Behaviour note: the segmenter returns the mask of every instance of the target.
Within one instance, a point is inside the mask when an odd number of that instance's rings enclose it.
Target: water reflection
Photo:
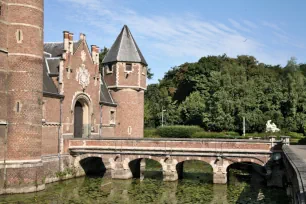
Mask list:
[[[140,179],[134,179],[122,181],[120,180],[112,180],[108,178],[90,177],[75,179],[48,185],[46,190],[42,192],[31,194],[7,196],[0,196],[0,203],[49,203],[53,204],[72,203],[78,204],[81,203],[107,203],[111,204],[116,203],[160,203],[164,204],[197,203],[225,204],[238,203],[278,203],[276,204],[288,203],[288,199],[285,192],[281,189],[266,188],[261,182],[255,182],[258,180],[254,176],[250,176],[246,173],[238,171],[231,171],[229,175],[229,185],[212,185],[212,174],[209,169],[201,168],[193,164],[192,165],[184,164],[183,179],[176,182],[163,182],[160,176],[161,171],[160,167],[152,168],[149,166],[145,172],[145,178],[142,182]],[[190,166],[193,166],[197,169],[192,173]]]

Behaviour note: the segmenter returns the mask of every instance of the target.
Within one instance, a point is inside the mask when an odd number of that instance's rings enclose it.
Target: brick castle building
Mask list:
[[[73,33],[63,31],[63,42],[49,43],[43,43],[44,18],[44,9],[43,0],[0,0],[0,194],[30,192],[44,189],[46,183],[58,180],[55,172],[61,172],[71,161],[70,156],[63,153],[63,140],[69,138],[105,138],[110,137],[131,138],[142,138],[144,122],[144,91],[146,87],[146,68],[147,64],[130,31],[125,25],[111,48],[103,60],[103,68],[99,70],[99,47],[95,45],[88,47],[85,34],[80,34],[79,39],[75,41]]]

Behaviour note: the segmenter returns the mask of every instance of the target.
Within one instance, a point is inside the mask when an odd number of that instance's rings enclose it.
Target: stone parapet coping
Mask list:
[[[201,139],[195,138],[103,138],[99,139],[95,138],[72,138],[68,140],[72,140],[71,141],[77,140],[82,141],[82,140],[93,141],[95,140],[100,141],[121,141],[119,140],[128,141],[154,141],[152,142],[160,141],[166,141],[164,142],[170,141],[168,142],[175,141],[179,141],[198,142],[234,142],[261,143],[272,143],[268,140],[260,140],[240,139],[223,139],[205,138]],[[282,140],[275,140],[274,143],[282,143]]]
[[[301,193],[303,193],[305,197],[304,199],[306,199],[306,159],[306,155],[298,155],[294,152],[293,152],[292,148],[296,148],[294,146],[290,146],[284,145],[282,148],[285,156],[286,156],[292,167],[296,173]],[[304,156],[304,160],[300,157]],[[297,145],[296,147],[298,147]]]
[[[161,151],[166,152],[164,151],[171,152],[200,152],[198,153],[207,152],[212,152],[217,154],[220,153],[227,153],[252,154],[270,154],[273,152],[269,150],[255,149],[242,149],[214,148],[187,148],[189,147],[184,148],[158,147],[141,147],[115,146],[73,146],[68,149],[72,151],[78,150],[87,151],[93,150],[117,152],[118,153],[126,151],[131,151],[139,153],[140,152],[146,152],[150,151],[152,152]]]

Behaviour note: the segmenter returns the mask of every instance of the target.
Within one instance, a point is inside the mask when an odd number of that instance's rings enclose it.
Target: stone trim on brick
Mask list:
[[[35,25],[22,23],[9,23],[9,25],[11,25],[16,26],[14,25],[19,26],[24,26],[29,27],[36,28],[40,30],[42,30],[42,27],[40,27]]]
[[[0,52],[8,53],[8,50],[4,48],[1,48],[0,46]]]
[[[17,6],[26,7],[38,10],[42,12],[43,13],[44,13],[43,9],[38,7],[27,4],[13,3],[9,3],[6,5],[11,6]]]
[[[43,57],[39,55],[30,54],[20,53],[8,53],[9,56],[23,56],[36,58],[43,59]]]

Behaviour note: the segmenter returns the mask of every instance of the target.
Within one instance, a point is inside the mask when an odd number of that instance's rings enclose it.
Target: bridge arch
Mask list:
[[[236,158],[228,160],[229,162],[227,166],[226,165],[227,181],[231,182],[230,181],[230,170],[232,169],[236,169],[241,171],[244,172],[252,173],[252,174],[256,172],[258,174],[256,175],[265,176],[265,172],[266,174],[264,167],[266,163],[266,162],[261,160],[258,158],[253,158],[249,157],[251,158]],[[235,178],[238,179],[245,179],[249,177],[243,174],[236,174]],[[259,178],[258,176],[256,180],[259,180],[260,176]]]
[[[211,162],[211,158],[200,157],[198,158],[188,158],[184,160],[179,161],[176,165],[176,170],[178,175],[178,179],[189,178],[199,178],[200,174],[201,174],[202,177],[204,174],[206,175],[208,180],[212,180],[213,167],[212,166],[210,163]],[[190,172],[186,171],[186,169],[189,169]],[[197,174],[199,175],[194,175]],[[184,170],[185,168],[185,172]]]
[[[163,169],[161,161],[163,161],[157,158],[149,156],[145,156],[143,157],[135,158],[131,158],[131,159],[128,164],[133,176],[133,178],[140,178],[141,180],[145,178],[145,173],[148,169],[151,170],[149,177],[152,178],[162,178],[163,176]],[[157,172],[156,168],[160,169]]]
[[[74,160],[74,168],[75,166],[77,176],[87,175],[90,176],[99,176],[103,177],[106,172],[107,168],[101,154],[84,154],[77,156]]]

